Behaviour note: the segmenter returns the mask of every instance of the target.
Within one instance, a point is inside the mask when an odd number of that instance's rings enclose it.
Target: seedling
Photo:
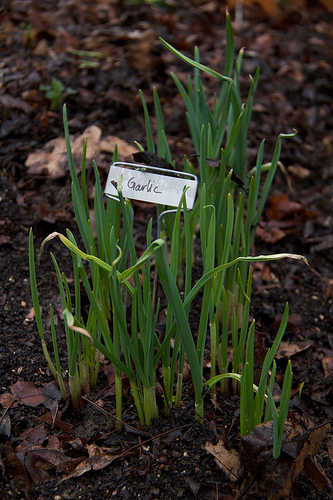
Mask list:
[[[77,91],[70,88],[66,88],[62,82],[58,79],[56,77],[52,77],[51,81],[51,85],[42,85],[38,88],[45,93],[46,99],[50,101],[50,111],[58,111],[62,103],[68,95],[72,95],[77,93]]]

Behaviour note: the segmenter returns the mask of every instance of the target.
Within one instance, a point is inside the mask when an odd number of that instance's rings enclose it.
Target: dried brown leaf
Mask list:
[[[61,446],[61,443],[57,437],[49,434],[47,444],[45,445],[39,440],[38,442],[32,443],[25,440],[16,448],[16,452],[20,452],[20,455],[26,456],[27,453],[32,453],[36,460],[43,462],[43,469],[49,469],[55,467],[57,467],[61,464],[70,460],[66,456]]]
[[[43,421],[48,424],[51,428],[57,428],[68,434],[70,434],[72,430],[73,426],[73,425],[68,423],[61,420],[61,412],[57,411],[56,412],[56,413],[49,412],[40,417],[42,421]]]
[[[275,223],[277,222],[269,220],[268,222],[264,221],[260,222],[260,226],[257,227],[256,234],[260,239],[266,243],[273,244],[277,243],[277,242],[286,237],[289,231],[284,229]]]
[[[321,351],[323,355],[321,361],[324,372],[324,374],[325,378],[330,376],[333,372],[333,350],[326,349],[322,349]]]
[[[280,221],[289,217],[305,212],[305,207],[301,203],[294,201],[289,198],[288,194],[283,194],[269,197],[269,206],[266,213],[268,218],[274,220]]]
[[[98,127],[95,124],[86,128],[82,134],[78,136],[73,140],[71,144],[72,154],[80,157],[82,153],[83,149],[84,141],[86,140],[87,149],[86,150],[86,156],[87,160],[96,159],[99,153],[100,149],[100,143],[102,135],[102,130]]]
[[[257,498],[269,498],[276,500],[289,496],[294,482],[302,471],[306,458],[311,457],[315,454],[329,429],[332,424],[326,424],[317,428],[305,429],[301,425],[293,426],[289,421],[285,425],[285,435],[283,440],[281,456],[277,460],[273,459],[272,453],[273,441],[273,421],[258,425],[249,435],[242,437],[240,445],[240,458],[243,471],[251,476],[256,486],[257,494]]]
[[[307,457],[304,462],[304,468],[307,475],[310,480],[315,486],[318,491],[323,491],[330,486],[333,486],[330,480],[327,476],[315,457]]]
[[[120,138],[116,136],[110,135],[102,139],[100,143],[100,151],[105,152],[113,153],[117,143],[119,153],[121,157],[127,158],[131,159],[132,155],[138,151],[137,147]]]
[[[307,350],[315,345],[313,341],[307,340],[303,340],[305,341],[299,341],[296,343],[294,342],[282,341],[279,346],[278,350],[276,354],[276,359],[288,359],[293,356]]]
[[[0,413],[0,436],[10,437],[11,431],[11,422],[10,417],[7,410],[5,410]]]
[[[239,453],[235,450],[227,450],[222,440],[221,440],[215,445],[209,442],[207,442],[205,446],[205,450],[213,455],[218,466],[222,469],[225,474],[227,478],[234,482],[238,480],[238,470],[240,466]]]
[[[9,407],[15,401],[15,397],[11,394],[9,393],[5,393],[0,395],[0,403],[2,407],[3,408],[5,409]]]
[[[20,440],[22,440],[21,444],[16,448],[16,451],[21,451],[28,450],[33,445],[42,445],[47,436],[47,432],[46,427],[42,425],[38,425],[37,427],[33,428],[29,427],[24,430],[20,435]]]
[[[195,499],[197,498],[197,495],[201,486],[201,483],[193,478],[189,476],[183,477],[186,484],[190,490],[192,494],[193,494]]]
[[[57,138],[50,141],[41,149],[29,154],[24,166],[28,167],[27,174],[35,176],[44,176],[48,178],[57,179],[61,178],[67,175],[68,169],[67,164],[65,139],[61,138]]]
[[[288,173],[294,178],[298,180],[304,180],[308,178],[311,174],[310,170],[306,168],[299,165],[291,165],[287,167]]]
[[[25,457],[24,464],[29,475],[34,483],[39,483],[44,482],[49,480],[50,478],[49,474],[42,468],[38,466],[37,461],[38,461],[36,457],[33,453],[29,452],[27,452]]]
[[[5,455],[9,464],[9,469],[11,473],[11,479],[14,486],[17,490],[25,493],[27,499],[32,499],[30,481],[27,472],[24,466],[17,456],[17,455],[11,445],[7,444],[4,448]]]
[[[87,449],[89,454],[88,458],[80,463],[76,468],[74,472],[67,476],[65,479],[68,479],[74,477],[78,477],[89,471],[95,471],[103,469],[115,460],[119,455],[110,455],[104,452],[101,448],[94,444],[90,444],[92,445],[87,445]]]
[[[16,401],[27,406],[35,407],[41,404],[45,401],[45,397],[42,392],[44,390],[41,388],[36,388],[33,382],[18,381],[13,385],[9,387]]]
[[[137,152],[137,147],[115,136],[108,136],[102,139],[102,130],[98,127],[93,125],[86,128],[83,133],[74,138],[70,136],[72,153],[75,161],[80,165],[84,142],[86,140],[87,147],[86,154],[87,161],[96,160],[97,162],[101,151],[113,153],[116,143],[118,144],[119,156],[122,158],[131,158],[132,154]],[[50,179],[59,179],[68,175],[68,166],[65,138],[56,138],[45,144],[44,148],[28,155],[25,165],[28,168],[27,173],[33,176],[44,176]]]

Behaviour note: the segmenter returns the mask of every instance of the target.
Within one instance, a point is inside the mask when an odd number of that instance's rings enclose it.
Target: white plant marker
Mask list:
[[[105,194],[109,197],[118,200],[117,186],[120,181],[123,196],[129,199],[137,200],[174,207],[178,207],[181,198],[184,190],[186,187],[186,202],[188,210],[192,210],[194,203],[197,189],[198,181],[195,175],[183,172],[133,163],[120,162],[116,162],[111,165],[108,176],[105,189]]]

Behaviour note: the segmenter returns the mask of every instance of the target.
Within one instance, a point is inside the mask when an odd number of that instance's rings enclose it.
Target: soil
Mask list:
[[[333,393],[333,314],[332,234],[333,182],[333,47],[332,12],[319,1],[286,2],[271,15],[255,2],[243,8],[243,22],[233,23],[236,49],[245,48],[241,81],[245,97],[249,78],[260,64],[261,76],[255,97],[249,137],[249,166],[261,141],[266,138],[265,162],[270,160],[277,134],[298,129],[296,138],[283,141],[281,159],[284,169],[278,172],[256,238],[254,254],[289,252],[306,256],[310,267],[291,260],[254,266],[254,284],[251,314],[256,320],[256,363],[259,370],[261,355],[272,344],[287,301],[291,312],[287,330],[277,357],[279,385],[289,357],[292,361],[294,379],[289,421],[305,433],[291,463],[302,464],[291,489],[283,494],[289,471],[280,474],[281,461],[270,460],[266,480],[263,463],[240,441],[238,396],[206,398],[204,425],[195,420],[191,380],[186,381],[182,408],[173,408],[169,417],[163,415],[144,430],[140,426],[129,390],[124,389],[123,431],[116,431],[114,416],[115,403],[107,362],[103,363],[97,385],[87,397],[80,419],[75,419],[70,406],[58,400],[56,412],[37,401],[46,388],[57,402],[57,391],[46,366],[31,309],[28,257],[28,233],[32,226],[35,238],[35,250],[50,232],[71,229],[78,235],[71,204],[69,173],[65,167],[52,173],[47,161],[35,168],[25,161],[33,153],[43,149],[50,140],[64,136],[59,102],[52,111],[41,85],[49,85],[54,76],[69,90],[65,97],[71,134],[80,136],[89,125],[97,125],[104,135],[124,140],[123,158],[129,158],[128,145],[136,141],[145,144],[144,120],[138,91],[141,87],[152,112],[152,88],[158,89],[165,116],[165,126],[174,158],[179,162],[184,154],[192,154],[183,105],[170,76],[172,70],[185,79],[188,69],[161,46],[159,35],[189,56],[198,45],[202,62],[218,70],[223,66],[225,39],[225,5],[218,0],[169,0],[156,7],[143,2],[105,1],[40,2],[13,0],[1,3],[0,171],[0,332],[0,380],[2,412],[0,419],[0,499],[136,498],[197,499],[267,498],[316,499],[332,498],[333,442],[331,428]],[[45,256],[38,271],[38,285],[43,311],[59,299],[52,262]],[[232,477],[204,447],[222,442],[226,450],[241,451],[243,470]],[[71,263],[60,244],[53,240],[47,250],[55,252],[60,268],[70,276]],[[138,237],[152,209],[148,205],[135,204]],[[106,151],[96,159],[104,183],[112,155]],[[75,465],[80,463],[86,466],[84,473],[75,475]],[[91,167],[87,174],[90,191],[94,181]],[[207,92],[214,92],[214,81],[207,79]],[[102,52],[101,58],[76,51]]]

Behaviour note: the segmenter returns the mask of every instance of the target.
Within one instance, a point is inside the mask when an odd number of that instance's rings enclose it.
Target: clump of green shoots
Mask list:
[[[292,374],[290,361],[286,370],[279,413],[272,397],[276,368],[274,357],[287,326],[288,304],[275,340],[264,361],[258,386],[254,385],[253,374],[255,322],[249,323],[252,283],[252,270],[248,264],[286,258],[303,259],[299,255],[285,254],[250,256],[256,227],[262,213],[278,164],[282,139],[295,134],[279,134],[271,163],[263,165],[264,141],[259,146],[256,163],[247,175],[246,146],[253,97],[259,75],[258,70],[251,82],[245,107],[241,99],[239,80],[243,51],[235,58],[231,21],[227,13],[226,26],[227,45],[224,75],[199,63],[199,51],[195,49],[194,60],[187,58],[163,41],[164,45],[184,61],[194,67],[194,76],[185,88],[176,75],[172,76],[185,102],[190,133],[198,160],[200,188],[193,210],[188,212],[184,192],[177,209],[163,217],[167,237],[153,240],[153,220],[147,226],[145,253],[138,257],[133,237],[134,215],[130,201],[123,198],[120,179],[117,185],[119,202],[112,199],[104,200],[97,165],[93,162],[95,177],[94,217],[96,224],[96,238],[93,233],[86,186],[86,145],[83,150],[80,182],[77,174],[71,150],[66,110],[64,106],[64,127],[72,184],[72,197],[76,220],[85,250],[80,250],[71,231],[64,235],[52,233],[41,246],[57,236],[71,253],[74,279],[74,301],[65,275],[61,274],[55,257],[51,255],[55,268],[63,309],[68,355],[69,388],[74,408],[79,412],[81,407],[81,391],[89,391],[89,384],[95,383],[98,371],[99,353],[103,353],[113,364],[116,376],[116,408],[119,421],[122,414],[122,380],[124,376],[129,380],[134,401],[142,424],[147,424],[159,414],[155,386],[157,369],[161,369],[164,387],[164,408],[167,413],[173,400],[179,405],[181,401],[183,369],[186,356],[190,367],[194,390],[195,412],[201,420],[204,414],[204,397],[208,388],[214,395],[218,384],[223,392],[228,392],[232,378],[232,390],[240,393],[240,422],[242,435],[248,433],[264,419],[274,421],[274,457],[280,454],[284,422],[288,412]],[[44,355],[66,399],[66,383],[62,376],[52,306],[50,312],[54,358],[53,362],[46,346],[39,304],[33,243],[32,230],[29,239],[29,261],[33,302]],[[154,103],[157,127],[157,143],[155,147],[147,106],[141,92],[146,127],[147,149],[173,163],[166,135],[161,105],[157,93],[154,89]],[[152,271],[156,273],[167,303],[164,336],[157,336],[156,327],[161,302],[156,303]],[[220,94],[215,96],[212,110],[208,105],[200,75],[202,70],[221,82]],[[198,227],[202,264],[202,277],[193,285],[194,233]],[[192,304],[200,291],[202,296],[200,321],[196,331],[191,331],[189,320]],[[209,380],[204,381],[204,354],[210,333],[211,371]],[[89,301],[88,312],[83,311],[81,300],[82,287]],[[194,165],[185,156],[184,172],[194,171]],[[228,364],[230,340],[233,356],[231,370]],[[157,205],[157,217],[161,216],[167,207]],[[218,168],[211,167],[208,157],[217,159]],[[117,162],[117,149],[113,157]]]
[[[260,220],[279,161],[282,138],[294,137],[295,133],[278,135],[271,163],[263,163],[264,139],[260,144],[255,164],[247,174],[247,139],[253,100],[259,77],[259,67],[251,79],[245,106],[241,98],[240,75],[244,49],[240,51],[236,59],[231,21],[228,12],[226,18],[226,47],[224,73],[220,73],[200,63],[199,49],[195,48],[193,60],[182,54],[162,39],[164,46],[184,62],[194,68],[193,79],[189,76],[186,88],[175,73],[170,73],[186,106],[186,117],[199,168],[199,195],[192,210],[187,216],[191,234],[186,237],[184,228],[179,242],[178,283],[185,283],[185,278],[179,279],[183,257],[193,259],[193,252],[189,251],[188,245],[193,246],[194,235],[199,221],[204,272],[215,265],[221,265],[251,254],[256,228]],[[251,290],[249,271],[247,260],[237,265],[229,267],[205,287],[204,298],[212,303],[209,319],[211,338],[212,371],[214,376],[216,363],[221,374],[227,370],[227,347],[229,326],[233,325],[232,337],[234,357],[233,372],[241,373],[243,363]],[[146,128],[147,149],[172,162],[172,157],[168,144],[161,106],[156,89],[153,91],[154,101],[157,144],[155,148],[147,106],[141,92]],[[216,79],[220,84],[219,94],[214,95],[213,105],[209,106],[200,74],[205,73]],[[194,165],[185,156],[184,161],[184,172],[193,171]],[[172,222],[169,216],[165,221],[167,232],[171,240]],[[205,250],[205,242],[210,231],[210,250]],[[209,226],[205,222],[209,212],[213,217]],[[202,316],[200,330],[205,328],[205,321]],[[158,207],[158,216],[166,207]],[[222,389],[227,390],[227,383],[223,382]],[[237,328],[241,328],[239,341]],[[187,283],[190,280],[187,268]],[[232,385],[236,391],[238,383]],[[212,229],[215,234],[212,240]]]

